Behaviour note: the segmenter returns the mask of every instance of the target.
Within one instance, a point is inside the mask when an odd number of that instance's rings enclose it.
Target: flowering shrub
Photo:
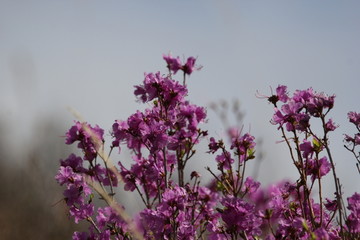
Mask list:
[[[188,162],[196,152],[195,146],[209,133],[199,127],[207,120],[205,108],[192,104],[187,99],[186,77],[199,69],[194,58],[190,56],[183,65],[179,57],[175,58],[169,55],[163,55],[170,73],[164,75],[159,72],[146,74],[143,83],[135,87],[134,93],[138,100],[151,106],[143,111],[137,111],[126,120],[116,120],[111,131],[112,140],[109,153],[105,152],[104,130],[99,127],[77,121],[66,134],[66,144],[77,143],[77,147],[82,150],[83,156],[72,154],[66,159],[60,161],[61,165],[56,178],[59,184],[65,186],[64,199],[75,222],[85,220],[89,222],[88,232],[75,232],[72,239],[212,239],[216,240],[237,239],[360,239],[360,195],[355,193],[347,199],[347,208],[343,200],[340,181],[336,173],[335,165],[329,146],[329,134],[338,127],[328,115],[334,105],[335,96],[329,96],[323,93],[317,93],[313,89],[299,90],[290,95],[286,86],[278,86],[274,95],[265,97],[274,107],[274,114],[270,123],[276,125],[290,153],[290,158],[298,172],[298,179],[293,182],[281,182],[266,188],[260,188],[260,183],[250,177],[245,177],[246,166],[255,160],[255,139],[251,134],[231,129],[229,133],[231,141],[228,147],[222,139],[209,138],[209,159],[213,155],[217,165],[217,170],[206,168],[214,178],[210,185],[201,185],[201,175],[186,168]],[[128,216],[124,208],[116,197],[116,187],[122,187],[127,191],[136,191],[144,204],[144,209],[133,216]],[[348,116],[359,132],[353,136],[345,135],[346,148],[353,153],[359,164],[360,160],[355,148],[360,144],[360,114],[351,111]],[[127,168],[121,161],[114,165],[109,157],[113,149],[119,149],[119,154],[124,146],[132,152],[132,164]],[[332,174],[336,192],[333,199],[323,198],[322,187],[323,176]],[[183,83],[174,80],[173,76],[181,70],[183,73]],[[315,132],[311,125],[318,120],[322,127],[320,132]],[[100,197],[107,206],[96,206],[93,200]]]

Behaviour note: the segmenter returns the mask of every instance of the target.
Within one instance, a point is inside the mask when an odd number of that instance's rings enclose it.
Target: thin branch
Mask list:
[[[140,231],[130,217],[118,203],[105,192],[103,190],[98,183],[92,180],[91,179],[91,178],[86,176],[85,179],[88,184],[95,190],[116,213],[126,222],[129,228],[129,229],[133,234],[135,239],[141,240],[145,240],[144,239]]]

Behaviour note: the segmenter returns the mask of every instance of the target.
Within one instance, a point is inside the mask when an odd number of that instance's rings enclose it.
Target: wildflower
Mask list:
[[[70,215],[74,217],[75,224],[76,223],[77,223],[81,220],[86,219],[92,215],[94,211],[94,205],[92,204],[88,204],[80,203],[77,207],[73,205],[70,207],[69,211]]]
[[[189,75],[196,69],[195,66],[196,59],[193,57],[189,57],[187,60],[186,64],[183,66],[182,67],[182,71],[183,69],[184,73]]]
[[[329,132],[330,131],[334,131],[338,126],[335,125],[332,119],[329,119],[327,123],[325,125],[325,131]]]
[[[244,187],[243,192],[248,193],[255,193],[260,186],[260,183],[256,181],[253,180],[252,177],[247,177],[244,183]]]
[[[348,217],[346,222],[349,228],[349,231],[352,233],[360,233],[360,194],[358,193],[354,193],[352,196],[347,199],[348,203],[348,207],[347,207],[351,212],[351,213]]]
[[[170,54],[168,55],[163,55],[163,59],[166,61],[168,69],[170,70],[168,71],[172,71],[175,75],[178,70],[182,69],[182,65],[181,61],[179,57],[175,58],[173,58]]]
[[[71,167],[74,172],[80,172],[78,173],[85,172],[85,168],[83,166],[83,162],[82,158],[77,156],[74,154],[70,154],[68,158],[64,160],[60,160],[60,162],[61,166],[66,167],[68,166]]]
[[[328,211],[330,211],[335,212],[337,209],[337,200],[331,200],[327,198],[326,199],[326,203],[325,201],[324,205]]]
[[[360,113],[354,112],[349,112],[348,115],[349,121],[359,128],[360,128]]]
[[[66,144],[71,144],[79,140],[78,147],[84,151],[84,159],[91,161],[97,156],[97,152],[100,148],[104,140],[103,138],[104,130],[97,125],[95,127],[91,127],[91,125],[77,121],[74,126],[72,126],[66,134]]]
[[[331,166],[326,157],[327,156],[325,156],[318,160],[316,159],[307,159],[306,162],[306,169],[307,175],[310,175],[313,182],[316,179],[318,179],[324,176],[330,171],[331,167]]]
[[[255,236],[261,234],[260,227],[262,223],[261,217],[260,219],[255,212],[255,207],[241,199],[229,196],[224,198],[220,201],[225,208],[220,210],[220,214],[222,219],[226,225],[227,232],[232,233],[239,233],[244,232],[250,236]]]
[[[305,158],[312,157],[312,156],[315,151],[315,150],[312,145],[311,142],[310,142],[305,139],[301,145],[300,143],[300,149],[302,152],[303,157]]]
[[[278,99],[279,100],[283,102],[284,103],[286,103],[289,98],[287,92],[287,87],[283,85],[279,85],[276,89],[276,95]]]

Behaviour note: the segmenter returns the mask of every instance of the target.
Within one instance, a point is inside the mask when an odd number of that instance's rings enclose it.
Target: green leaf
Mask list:
[[[318,153],[320,152],[322,148],[322,145],[321,140],[320,142],[317,138],[313,138],[312,143],[315,151]]]

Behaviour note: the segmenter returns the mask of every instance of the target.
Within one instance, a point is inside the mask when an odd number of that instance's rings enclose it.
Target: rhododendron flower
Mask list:
[[[329,119],[327,123],[326,122],[325,127],[326,131],[334,131],[338,126],[335,125],[332,119]]]
[[[349,121],[359,128],[360,128],[360,113],[354,112],[349,112],[348,115]]]
[[[327,198],[326,199],[326,203],[324,203],[324,207],[325,206],[327,210],[332,211],[336,211],[337,209],[337,201],[335,200],[331,200]]]
[[[289,97],[288,98],[287,91],[287,87],[283,85],[279,85],[276,89],[276,95],[278,98],[278,99],[284,103],[286,103]]]
[[[307,103],[306,105],[307,109],[312,116],[316,117],[320,117],[323,112],[324,109],[332,109],[334,105],[334,102],[335,96],[328,96],[323,93],[314,93]]]
[[[208,145],[209,149],[209,153],[214,153],[220,148],[220,144],[212,137],[210,139],[210,143]]]
[[[222,219],[225,223],[229,233],[236,232],[246,232],[247,235],[253,236],[260,235],[261,232],[260,229],[262,222],[261,218],[256,215],[254,206],[240,199],[228,196],[230,197],[224,197],[221,202],[225,209],[219,210]]]
[[[316,179],[318,179],[324,176],[330,171],[331,167],[331,166],[326,157],[325,156],[318,160],[314,159],[307,159],[306,164],[306,170],[307,174],[311,176],[312,181],[314,181]]]
[[[97,152],[100,148],[102,143],[104,140],[103,138],[104,130],[97,125],[94,127],[86,123],[80,123],[78,120],[70,129],[66,134],[66,144],[71,144],[79,140],[78,147],[83,150],[85,155],[84,159],[91,161],[97,156]]]
[[[248,193],[255,193],[260,186],[260,183],[256,181],[253,180],[252,177],[247,177],[244,183],[244,187],[243,192]]]
[[[88,240],[89,238],[91,239],[91,236],[90,238],[89,236],[87,232],[74,232],[73,236],[72,237],[73,240]]]
[[[182,63],[179,57],[173,58],[170,54],[168,55],[163,55],[163,59],[166,61],[168,69],[175,74],[176,74],[178,70],[182,70],[184,73],[185,74],[189,75],[195,70],[197,70],[201,68],[196,68],[195,64],[196,60],[197,59],[193,57],[189,57],[184,65]]]
[[[355,146],[360,145],[360,133],[356,133],[354,137],[350,137],[349,135],[345,134],[345,138],[344,139],[346,142],[354,144]]]
[[[225,152],[221,154],[217,156],[216,155],[216,160],[218,163],[219,167],[224,169],[226,170],[230,169],[230,165],[234,163],[234,159],[232,158],[230,153],[229,152]]]
[[[163,55],[163,59],[166,61],[167,65],[167,66],[171,72],[172,71],[175,75],[176,73],[176,72],[182,68],[182,64],[180,59],[179,57],[175,58],[173,58],[170,54],[168,55]]]
[[[328,133],[336,130],[337,126],[327,115],[334,106],[335,96],[316,92],[311,88],[304,90],[296,90],[292,96],[288,93],[286,85],[278,85],[275,95],[266,98],[274,105],[274,114],[271,121],[281,132],[281,137],[290,151],[290,158],[299,174],[296,180],[289,182],[283,181],[265,188],[260,188],[260,183],[247,174],[246,168],[255,158],[255,138],[248,133],[242,134],[239,128],[226,128],[227,141],[217,140],[213,137],[209,136],[208,153],[216,154],[210,158],[217,163],[217,173],[213,172],[210,167],[205,167],[213,177],[208,185],[204,185],[201,174],[193,169],[189,169],[187,163],[197,151],[198,143],[209,133],[199,128],[206,120],[206,108],[193,104],[187,99],[188,89],[185,83],[186,77],[196,70],[196,59],[190,56],[183,64],[179,57],[174,58],[170,55],[163,55],[170,74],[146,73],[141,84],[135,86],[134,94],[138,101],[147,105],[145,109],[136,111],[124,120],[117,120],[112,124],[110,152],[106,154],[104,132],[99,126],[77,121],[66,133],[66,144],[76,143],[78,148],[82,150],[81,156],[71,154],[65,159],[60,161],[60,166],[55,178],[58,183],[64,187],[63,199],[68,208],[68,212],[75,222],[85,221],[89,222],[88,232],[74,232],[73,240],[108,240],[112,239],[121,240],[137,239],[152,240],[159,239],[172,240],[179,239],[184,240],[207,239],[213,240],[258,239],[273,240],[278,239],[325,240],[356,239],[360,238],[360,194],[356,193],[348,198],[347,212],[343,205],[341,184],[336,174],[334,161],[329,146]],[[143,203],[143,209],[129,217],[121,203],[123,199],[117,190],[118,184],[126,191],[134,191]],[[336,191],[334,200],[325,197],[322,190],[322,178],[332,170]],[[355,147],[360,144],[360,132],[356,132],[353,136],[345,135],[346,148],[353,154],[360,163]],[[128,150],[129,158],[122,158],[114,164],[110,158],[113,148],[124,148]],[[360,113],[348,112],[348,119],[360,131]],[[171,77],[180,70],[183,74],[183,85]],[[101,206],[97,206],[99,200],[104,202]],[[312,126],[320,126],[321,130],[317,130]]]
[[[76,184],[80,184],[82,181],[82,176],[78,174],[74,173],[73,168],[72,168],[69,166],[63,167],[65,166],[61,166],[59,170],[57,176],[56,174],[55,178],[60,185],[62,185],[66,183]]]
[[[84,172],[86,171],[84,167],[83,166],[83,162],[82,158],[77,156],[74,154],[70,154],[68,158],[64,160],[60,160],[60,162],[61,166],[66,167],[68,166],[72,168],[73,171],[79,173]]]
[[[312,156],[315,151],[315,150],[312,145],[310,141],[304,140],[305,141],[301,144],[300,145],[300,150],[304,153],[302,154],[304,158],[312,157]]]
[[[276,89],[276,94],[269,97],[266,97],[270,103],[271,103],[275,106],[276,106],[278,101],[283,101],[281,102],[286,103],[289,98],[288,95],[287,91],[287,87],[283,85],[279,85]],[[261,95],[260,97],[262,97]]]
[[[74,217],[74,219],[75,223],[77,223],[81,220],[86,219],[92,215],[94,211],[94,205],[90,204],[88,204],[80,203],[79,206],[75,206],[73,205],[71,206],[69,211],[70,215]]]
[[[354,193],[352,196],[347,199],[348,201],[348,208],[351,212],[351,213],[348,217],[347,222],[350,232],[356,233],[360,233],[360,194],[358,193]]]
[[[182,67],[182,68],[184,72],[184,73],[189,75],[196,69],[195,66],[196,59],[193,57],[189,57],[187,60],[186,64]]]

